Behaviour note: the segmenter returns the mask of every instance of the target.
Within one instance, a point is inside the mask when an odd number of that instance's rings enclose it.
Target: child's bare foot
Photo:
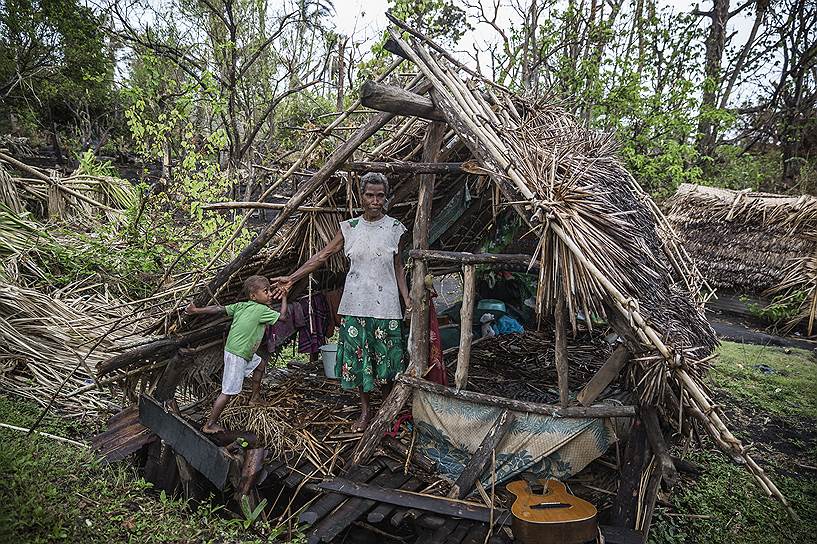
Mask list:
[[[359,433],[364,431],[367,427],[369,423],[370,419],[369,415],[366,413],[362,413],[360,417],[356,422],[352,424],[351,428],[351,432],[355,433]]]
[[[202,428],[201,431],[206,434],[212,434],[225,431],[224,427],[216,423],[211,423],[207,422]]]
[[[267,404],[267,401],[260,395],[253,395],[249,400],[249,405],[252,406],[263,406]]]

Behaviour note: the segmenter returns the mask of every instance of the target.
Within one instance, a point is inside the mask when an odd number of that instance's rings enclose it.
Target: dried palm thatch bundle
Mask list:
[[[109,220],[120,218],[124,210],[133,205],[137,197],[137,192],[127,180],[108,175],[90,175],[79,170],[70,176],[63,177],[56,171],[46,172],[28,165],[0,152],[0,199],[13,210],[21,212],[30,207],[35,207],[37,212],[49,217],[59,217],[63,219],[97,217],[101,214]],[[25,176],[17,177],[10,176],[9,168],[22,172]]]
[[[111,406],[111,395],[94,382],[94,370],[99,362],[106,359],[110,353],[120,351],[132,343],[134,339],[127,327],[109,335],[116,315],[106,310],[112,302],[82,298],[57,298],[31,289],[0,283],[0,358],[4,362],[0,374],[0,384],[7,391],[46,405],[51,397],[55,395],[55,406],[69,417],[92,415]],[[89,351],[99,342],[94,351]],[[61,392],[56,394],[64,382]]]

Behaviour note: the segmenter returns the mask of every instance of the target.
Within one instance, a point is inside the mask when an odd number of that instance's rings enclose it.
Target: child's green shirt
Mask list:
[[[254,301],[246,301],[229,305],[225,307],[228,316],[232,316],[233,320],[230,328],[225,347],[226,351],[249,361],[256,352],[262,340],[266,324],[273,324],[279,319],[280,313]]]

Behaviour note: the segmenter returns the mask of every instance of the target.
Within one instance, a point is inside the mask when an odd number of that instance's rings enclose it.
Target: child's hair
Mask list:
[[[269,280],[265,277],[257,275],[254,275],[247,278],[244,282],[243,286],[245,292],[247,296],[258,290],[263,289],[270,286]]]

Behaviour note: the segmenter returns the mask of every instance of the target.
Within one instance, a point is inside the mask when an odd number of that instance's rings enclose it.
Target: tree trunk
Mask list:
[[[717,107],[718,92],[721,81],[721,66],[726,38],[726,27],[729,17],[729,0],[713,0],[713,7],[711,11],[705,14],[711,19],[708,35],[705,44],[705,58],[703,91],[698,124],[698,151],[703,156],[711,156],[717,140],[717,124],[712,121],[711,114]]]

